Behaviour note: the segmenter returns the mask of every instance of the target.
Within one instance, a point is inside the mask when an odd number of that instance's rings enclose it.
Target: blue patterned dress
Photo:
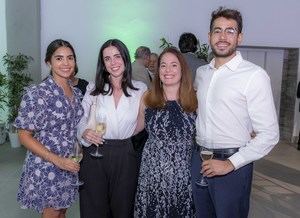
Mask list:
[[[135,202],[135,217],[156,217],[160,218],[167,217],[187,217],[189,218],[194,216],[194,209],[192,197],[191,177],[190,173],[192,150],[194,142],[195,132],[195,113],[185,113],[176,101],[167,101],[165,109],[159,110],[151,109],[147,108],[145,112],[145,117],[146,129],[149,134],[149,137],[145,145],[143,152],[136,197]]]
[[[73,145],[76,138],[76,126],[79,122],[83,114],[83,111],[80,100],[81,94],[79,90],[75,88],[73,90],[74,97],[72,101],[65,96],[62,89],[54,82],[52,76],[50,76],[38,85],[34,85],[29,88],[24,95],[20,104],[19,113],[14,125],[18,128],[28,130],[33,132],[36,139],[52,152],[63,157],[67,157],[71,154]],[[50,207],[58,209],[64,208],[68,208],[76,199],[78,191],[78,187],[74,186],[77,178],[77,174],[62,170],[57,167],[53,164],[44,160],[28,150],[25,160],[21,176],[17,199],[22,208],[31,208],[42,214],[44,208]]]

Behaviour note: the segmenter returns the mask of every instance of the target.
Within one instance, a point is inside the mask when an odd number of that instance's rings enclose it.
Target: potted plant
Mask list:
[[[205,43],[201,44],[198,39],[198,43],[197,46],[198,48],[196,52],[195,53],[198,58],[201,59],[206,60],[204,61],[209,62],[209,45]]]
[[[4,107],[6,103],[6,95],[5,91],[6,85],[6,75],[0,72],[0,110],[4,110]],[[4,121],[0,119],[0,144],[3,144],[6,140],[6,134],[5,123]]]
[[[174,45],[172,43],[168,42],[168,40],[164,37],[160,39],[161,45],[158,47],[163,49],[171,47]]]
[[[17,55],[12,55],[8,54],[4,55],[3,59],[3,63],[6,68],[7,74],[7,83],[6,81],[7,93],[8,121],[9,136],[12,147],[16,147],[20,146],[18,138],[16,129],[14,128],[12,124],[17,116],[19,107],[21,100],[25,87],[29,85],[32,80],[29,74],[28,70],[29,62],[33,61],[32,57],[25,55],[21,53]]]

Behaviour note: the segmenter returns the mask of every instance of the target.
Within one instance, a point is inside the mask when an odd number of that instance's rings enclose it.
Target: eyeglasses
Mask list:
[[[212,34],[218,36],[222,34],[224,32],[226,36],[230,37],[233,36],[238,33],[238,30],[235,28],[230,27],[225,29],[217,28],[216,28],[212,30]]]

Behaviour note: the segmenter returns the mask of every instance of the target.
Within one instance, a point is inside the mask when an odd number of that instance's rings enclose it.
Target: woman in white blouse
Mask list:
[[[134,194],[136,190],[137,180],[137,163],[138,159],[130,138],[133,134],[136,127],[140,100],[147,87],[141,82],[131,80],[131,63],[128,49],[120,40],[112,39],[105,42],[102,46],[99,53],[95,83],[88,84],[87,91],[82,102],[84,110],[84,116],[79,125],[78,131],[78,135],[84,147],[84,155],[81,164],[80,174],[84,184],[80,190],[80,209],[81,217],[89,218],[92,217],[133,217]],[[105,114],[107,118],[106,123],[106,131],[103,137],[93,129],[87,128],[87,122],[91,106],[96,96],[97,99],[96,114]],[[99,151],[103,154],[103,158],[96,158],[89,154],[94,152],[100,143]]]

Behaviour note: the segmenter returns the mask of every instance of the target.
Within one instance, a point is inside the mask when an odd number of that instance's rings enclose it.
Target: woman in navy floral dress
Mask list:
[[[66,210],[75,200],[79,189],[75,185],[79,168],[79,164],[68,158],[71,154],[76,137],[76,127],[83,114],[83,111],[80,100],[81,95],[79,90],[70,86],[69,77],[74,71],[76,64],[76,58],[74,50],[69,42],[59,39],[50,43],[47,49],[45,61],[51,70],[50,75],[40,84],[29,87],[24,95],[19,109],[19,113],[14,125],[19,129],[19,137],[21,142],[28,150],[22,172],[17,198],[22,208],[31,208],[41,213],[43,217],[65,217]]]
[[[188,67],[181,53],[176,48],[166,48],[159,57],[159,72],[157,77],[155,77],[153,88],[144,95],[143,102],[140,107],[139,121],[137,131],[143,128],[145,120],[145,127],[149,135],[143,151],[137,191],[135,202],[135,217],[154,217],[165,218],[194,217],[194,209],[192,196],[191,177],[190,172],[192,151],[194,143],[195,131],[195,123],[197,103],[195,92],[192,86],[191,77]]]

